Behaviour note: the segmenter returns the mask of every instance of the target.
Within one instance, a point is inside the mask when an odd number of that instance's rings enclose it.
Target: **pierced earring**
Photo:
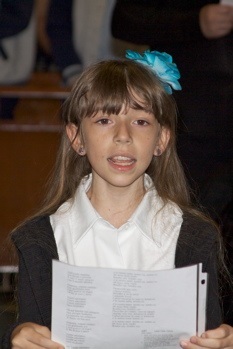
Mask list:
[[[162,153],[161,149],[159,147],[157,150],[157,156],[160,156]]]
[[[80,155],[84,155],[85,151],[84,147],[83,146],[80,146],[79,150],[78,148],[78,154]]]

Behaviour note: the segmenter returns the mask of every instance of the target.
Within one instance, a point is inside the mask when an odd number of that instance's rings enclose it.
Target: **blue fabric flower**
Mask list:
[[[165,90],[168,94],[172,94],[172,88],[175,90],[181,90],[181,86],[178,80],[180,77],[180,73],[178,69],[176,64],[172,60],[172,56],[164,52],[163,53],[156,51],[151,51],[147,50],[142,55],[137,52],[130,50],[126,50],[126,58],[130,59],[149,67],[160,79],[163,85]]]

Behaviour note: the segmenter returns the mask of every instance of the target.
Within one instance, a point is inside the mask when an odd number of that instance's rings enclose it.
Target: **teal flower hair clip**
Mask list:
[[[180,73],[178,69],[176,64],[172,60],[172,56],[164,52],[163,53],[156,51],[150,51],[148,50],[143,53],[143,55],[131,50],[126,50],[126,58],[130,59],[149,67],[159,78],[163,85],[165,90],[168,94],[172,94],[172,88],[175,90],[181,90],[181,86],[178,80],[180,77]]]

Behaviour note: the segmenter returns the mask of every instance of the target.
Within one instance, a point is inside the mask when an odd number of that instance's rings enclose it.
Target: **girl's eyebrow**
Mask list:
[[[99,110],[99,111],[92,114],[91,117],[92,118],[94,118],[100,115],[108,115],[108,113],[104,112],[101,110]]]
[[[90,118],[94,118],[102,111],[98,110],[100,111],[96,111],[94,112],[90,115],[89,116]]]

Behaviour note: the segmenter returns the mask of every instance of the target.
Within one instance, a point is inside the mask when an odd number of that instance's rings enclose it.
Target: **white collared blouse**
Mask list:
[[[174,268],[174,263],[176,246],[182,222],[183,223],[182,212],[178,206],[171,202],[164,204],[155,189],[149,176],[145,175],[144,185],[147,191],[139,205],[129,220],[118,229],[113,226],[99,215],[93,207],[86,194],[91,184],[91,176],[85,177],[76,192],[74,200],[65,202],[50,218],[58,250],[59,260],[74,265],[83,266],[134,269],[137,270],[158,270]]]

